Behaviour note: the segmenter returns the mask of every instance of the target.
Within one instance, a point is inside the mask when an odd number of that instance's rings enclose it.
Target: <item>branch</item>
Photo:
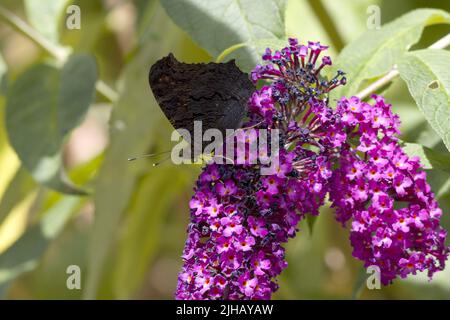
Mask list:
[[[364,89],[354,96],[363,99],[387,84],[399,75],[399,72],[395,64],[390,71],[386,75],[374,82]],[[443,49],[450,45],[450,33],[444,37],[439,40],[427,48],[429,49]]]
[[[0,19],[2,19],[14,29],[32,41],[42,49],[54,57],[59,63],[63,64],[66,60],[72,50],[67,47],[60,46],[51,42],[41,35],[41,34],[31,27],[19,17],[0,5]],[[114,90],[101,80],[98,80],[96,84],[96,89],[100,94],[111,102],[113,102],[117,99],[118,95]]]

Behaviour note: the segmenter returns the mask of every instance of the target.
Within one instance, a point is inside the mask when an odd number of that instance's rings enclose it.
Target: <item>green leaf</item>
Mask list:
[[[7,81],[7,67],[6,63],[3,58],[1,54],[0,55],[0,95],[4,95],[5,91],[6,93]]]
[[[71,3],[80,7],[81,11],[81,29],[77,30],[71,30],[65,27],[61,29],[60,42],[78,52],[94,52],[98,55],[101,51],[99,52],[104,46],[102,37],[105,33],[110,32],[110,28],[105,27],[107,11],[104,5],[101,1],[83,0],[75,0]],[[102,50],[108,50],[111,58],[117,54],[110,48],[111,43],[106,43],[106,47]],[[107,62],[98,58],[99,62]],[[111,71],[105,70],[105,74]]]
[[[95,85],[97,78],[97,73],[95,60],[89,55],[83,54],[78,54],[72,56],[63,67],[61,74],[61,82],[59,90],[57,119],[59,127],[59,132],[62,137],[66,136],[71,130],[79,125],[84,118],[95,95]]]
[[[94,201],[96,210],[95,219],[90,241],[90,250],[88,260],[88,271],[84,294],[84,298],[91,299],[108,296],[114,293],[102,291],[102,279],[109,268],[106,263],[112,245],[115,241],[121,224],[122,215],[126,212],[133,194],[138,179],[150,170],[159,170],[159,167],[154,168],[146,161],[127,162],[127,158],[131,156],[151,152],[164,151],[170,149],[170,141],[169,124],[163,115],[152,95],[147,82],[142,80],[147,78],[149,67],[171,49],[175,54],[183,53],[183,43],[186,43],[186,36],[168,19],[161,7],[158,7],[149,31],[165,30],[166,36],[158,38],[149,38],[143,46],[139,48],[121,76],[121,98],[116,103],[111,114],[110,127],[110,143],[105,153],[104,163],[98,174],[96,181]],[[199,53],[198,49],[191,48],[193,57]],[[167,177],[168,181],[174,177]]]
[[[124,231],[118,245],[118,254],[114,264],[115,282],[115,296],[120,299],[125,299],[131,297],[139,287],[152,261],[160,248],[164,231],[163,225],[169,209],[173,207],[182,192],[191,183],[182,167],[169,167],[161,167],[156,171],[149,174],[141,181],[124,224]],[[167,180],[168,176],[175,176],[178,178],[170,184]]]
[[[48,65],[43,64],[35,65],[20,76],[8,91],[7,97],[6,118],[7,130],[11,144],[17,153],[23,164],[30,172],[34,179],[46,186],[64,193],[75,194],[84,194],[85,192],[77,187],[68,179],[62,166],[62,150],[63,143],[69,132],[80,123],[84,117],[95,94],[95,85],[97,74],[95,61],[90,55],[78,54],[71,56],[61,71]]]
[[[412,143],[404,143],[403,150],[410,156],[419,156],[421,159],[421,163],[425,169],[439,169],[443,171],[450,172],[450,153],[445,153],[437,152],[424,146],[418,144]]]
[[[322,1],[323,5],[333,20],[337,30],[343,38],[344,43],[347,43],[355,39],[360,35],[362,30],[367,30],[367,23],[368,15],[363,13],[367,13],[368,8],[373,2],[372,0],[354,1],[350,0],[338,1]],[[384,14],[382,18],[386,18]],[[384,21],[390,21],[391,19]],[[332,39],[328,40],[332,42]],[[313,39],[308,37],[307,37],[309,39]],[[305,36],[303,36],[304,40]]]
[[[95,180],[95,176],[99,169],[102,163],[104,155],[101,153],[87,162],[70,170],[69,177],[72,181],[78,185],[82,185],[86,189],[91,187]],[[42,199],[39,205],[40,209],[35,215],[35,219],[39,220],[45,215],[47,211],[66,196],[66,195],[58,192],[49,190],[50,191],[43,193],[46,194],[45,199]]]
[[[354,300],[358,299],[362,292],[367,279],[367,273],[366,268],[362,267],[361,267],[358,272],[356,280],[354,284],[351,296],[351,299]]]
[[[442,23],[450,23],[450,14],[442,10],[432,9],[419,9],[410,12],[387,24],[378,30],[369,30],[364,33],[357,39],[344,48],[336,61],[335,70],[340,69],[347,73],[348,84],[333,91],[332,99],[337,99],[343,96],[348,96],[356,94],[363,81],[369,79],[373,79],[387,73],[395,64],[399,63],[403,55],[411,46],[419,41],[423,30],[427,26]]]
[[[10,247],[0,255],[0,285],[7,283],[21,274],[33,270],[36,266],[40,258],[47,248],[51,240],[57,236],[71,216],[73,212],[79,205],[83,198],[72,196],[67,196],[48,211],[41,222],[33,226],[28,230]]]
[[[89,199],[85,197],[78,197],[70,195],[64,195],[54,192],[47,192],[40,210],[36,214],[36,222],[10,247],[0,255],[0,297],[5,294],[10,283],[18,276],[25,272],[29,272],[35,268],[39,262],[42,256],[52,242],[63,230],[70,218],[82,208]],[[102,161],[103,156],[99,155],[88,162],[70,171],[70,176],[76,181],[83,185],[89,182],[93,175],[97,170]],[[7,194],[15,183],[19,188],[19,180],[26,180],[27,174],[21,167],[13,180],[8,189]]]
[[[240,59],[240,64],[242,69],[249,70],[253,68],[254,66],[253,62],[249,61],[250,64],[246,67],[242,67],[246,60],[244,50],[251,50],[257,54],[257,56],[255,56],[256,62],[260,62],[262,55],[266,48],[270,48],[276,50],[286,47],[287,43],[287,39],[280,39],[270,38],[268,39],[261,39],[249,41],[244,43],[240,43],[232,46],[226,49],[217,57],[216,62],[222,62],[226,58],[230,59],[230,57]]]
[[[412,52],[405,54],[399,64],[399,68],[400,76],[406,81],[409,90],[420,110],[424,113],[425,117],[431,126],[442,139],[448,150],[450,150],[450,72],[450,52],[443,50],[426,49]]]
[[[329,36],[331,43],[337,51],[341,51],[344,46],[344,41],[335,22],[330,15],[325,5],[324,1],[320,0],[307,0],[309,5],[321,23],[322,26],[326,31]]]
[[[12,179],[7,188],[0,201],[0,224],[1,224],[13,208],[19,203],[32,191],[35,186],[35,182],[24,167],[20,167]]]
[[[138,39],[139,44],[142,45],[148,35],[147,33],[150,29],[148,27],[151,23],[157,7],[157,0],[135,0],[135,4],[137,11],[137,15],[135,24],[136,26],[136,31]]]
[[[450,189],[450,178],[444,183],[443,183],[441,187],[437,190],[436,195],[436,199],[439,200],[444,197],[447,196],[447,199],[450,195],[449,191]]]
[[[31,25],[45,37],[54,43],[57,43],[59,38],[59,25],[60,19],[67,2],[67,0],[24,0],[25,9],[27,17]]]
[[[332,40],[322,24],[319,18],[315,13],[308,1],[288,1],[286,9],[285,23],[286,27],[286,36],[298,38],[302,43],[307,43],[307,41],[319,41],[324,44],[331,45],[326,54],[333,57],[337,57],[337,52],[332,44]],[[338,3],[340,10],[348,12],[346,7],[342,10],[344,3]],[[345,20],[347,25],[350,19],[344,19],[336,20],[337,21],[341,21]],[[335,14],[335,10],[329,10],[330,13]],[[323,3],[324,5],[329,3]],[[338,24],[342,26],[342,23]]]
[[[284,21],[286,0],[218,0],[214,1],[204,0],[162,0],[161,3],[171,18],[192,37],[194,41],[209,52],[212,56],[216,57],[224,50],[234,45],[242,43],[252,43],[259,39],[279,39],[285,37],[285,28]],[[258,52],[251,48],[239,49],[239,55],[232,57],[237,59],[238,66],[246,70],[251,69],[260,58],[262,52]]]
[[[0,53],[0,80],[2,75],[3,76],[6,72],[7,70],[7,66],[5,61],[4,60],[2,55]]]
[[[316,223],[318,216],[310,215],[312,214],[307,214],[306,217],[306,219],[309,231],[311,236],[312,236],[314,228],[315,223]]]

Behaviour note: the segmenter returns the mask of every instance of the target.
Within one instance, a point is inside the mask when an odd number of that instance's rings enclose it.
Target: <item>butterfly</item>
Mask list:
[[[187,63],[179,62],[172,53],[153,64],[149,73],[149,84],[155,98],[164,114],[176,130],[187,129],[193,138],[194,134],[194,121],[202,121],[202,131],[215,128],[225,134],[226,129],[235,129],[240,128],[247,113],[247,102],[255,88],[248,76],[237,67],[234,60],[224,63]]]

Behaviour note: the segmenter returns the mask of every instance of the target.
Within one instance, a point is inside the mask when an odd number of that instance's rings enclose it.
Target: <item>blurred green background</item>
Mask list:
[[[97,93],[84,119],[64,142],[63,163],[73,182],[91,192],[86,196],[62,194],[36,182],[22,165],[8,141],[5,125],[6,92],[18,76],[37,63],[55,64],[55,58],[4,19],[0,18],[0,175],[0,296],[4,299],[79,299],[83,298],[118,299],[171,299],[176,285],[188,220],[188,202],[200,167],[194,165],[174,166],[168,162],[153,168],[151,159],[128,162],[127,158],[138,154],[170,150],[170,125],[153,99],[147,80],[148,68],[158,59],[172,51],[179,60],[187,62],[206,62],[215,60],[171,20],[159,1],[82,0],[61,1],[50,10],[42,10],[42,15],[30,13],[46,1],[26,1],[0,0],[0,6],[40,32],[59,48],[69,47],[74,53],[89,53],[95,57],[98,73]],[[397,280],[394,285],[377,290],[359,289],[363,274],[361,263],[352,258],[347,231],[335,223],[332,209],[324,208],[311,233],[305,221],[301,222],[299,235],[287,244],[288,267],[279,279],[280,288],[274,299],[348,299],[355,296],[364,299],[450,299],[450,268],[436,275],[431,283],[422,275],[404,280]],[[415,8],[432,7],[450,11],[450,1],[389,0],[288,0],[285,21],[286,35],[299,37],[301,41],[317,40],[330,45],[330,56],[336,57],[342,48],[367,30],[368,6],[379,5],[382,25]],[[386,95],[402,118],[403,140],[420,143],[435,150],[445,151],[443,143],[427,124],[402,81],[396,81]],[[450,175],[434,169],[429,175],[432,186],[444,210],[443,225],[450,230]],[[414,48],[424,48],[449,32],[449,26],[436,25],[426,28],[420,41]],[[81,30],[66,29],[66,6],[76,4],[81,10]],[[67,268],[70,264],[81,267],[81,290],[70,290],[66,288]],[[31,121],[17,124],[19,131],[35,124]],[[28,91],[34,88],[24,88],[24,100]],[[56,27],[48,25],[52,20]]]

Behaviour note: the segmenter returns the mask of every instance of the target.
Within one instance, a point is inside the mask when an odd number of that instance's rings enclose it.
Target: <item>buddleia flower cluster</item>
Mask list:
[[[418,271],[427,271],[430,278],[437,271],[444,269],[449,248],[445,246],[446,232],[439,223],[442,212],[426,180],[426,172],[421,169],[419,157],[408,157],[402,149],[395,135],[399,133],[399,119],[397,115],[392,114],[391,107],[381,96],[373,96],[374,104],[365,103],[354,97],[349,99],[343,98],[338,102],[337,111],[342,115],[341,122],[347,129],[349,142],[344,145],[338,160],[339,169],[335,170],[330,181],[330,197],[336,210],[337,220],[344,224],[351,219],[350,241],[353,247],[353,256],[364,261],[366,267],[373,265],[380,267],[382,284],[389,284],[398,276],[403,278]]]
[[[340,99],[334,109],[329,106],[328,93],[346,82],[345,74],[340,71],[330,80],[321,75],[322,68],[332,65],[331,57],[322,55],[327,48],[318,42],[299,44],[296,39],[289,39],[289,45],[281,50],[273,52],[268,48],[262,58],[267,63],[255,67],[251,74],[252,82],[264,81],[262,87],[254,92],[248,103],[248,120],[245,127],[280,131],[278,165],[272,175],[261,175],[261,164],[210,164],[205,166],[197,182],[190,203],[190,222],[188,228],[188,236],[182,256],[184,263],[179,276],[175,295],[177,299],[269,299],[278,288],[276,278],[287,266],[283,244],[296,235],[298,222],[307,215],[318,215],[327,194],[336,212],[336,218],[342,225],[350,227],[350,237],[354,257],[364,261],[365,266],[376,266],[380,269],[382,283],[387,284],[397,277],[427,270],[430,277],[437,271],[444,268],[449,249],[445,245],[446,233],[438,223],[442,214],[428,184],[418,158],[410,158],[403,151],[396,137],[400,121],[381,96],[372,96],[372,105],[353,97]]]

